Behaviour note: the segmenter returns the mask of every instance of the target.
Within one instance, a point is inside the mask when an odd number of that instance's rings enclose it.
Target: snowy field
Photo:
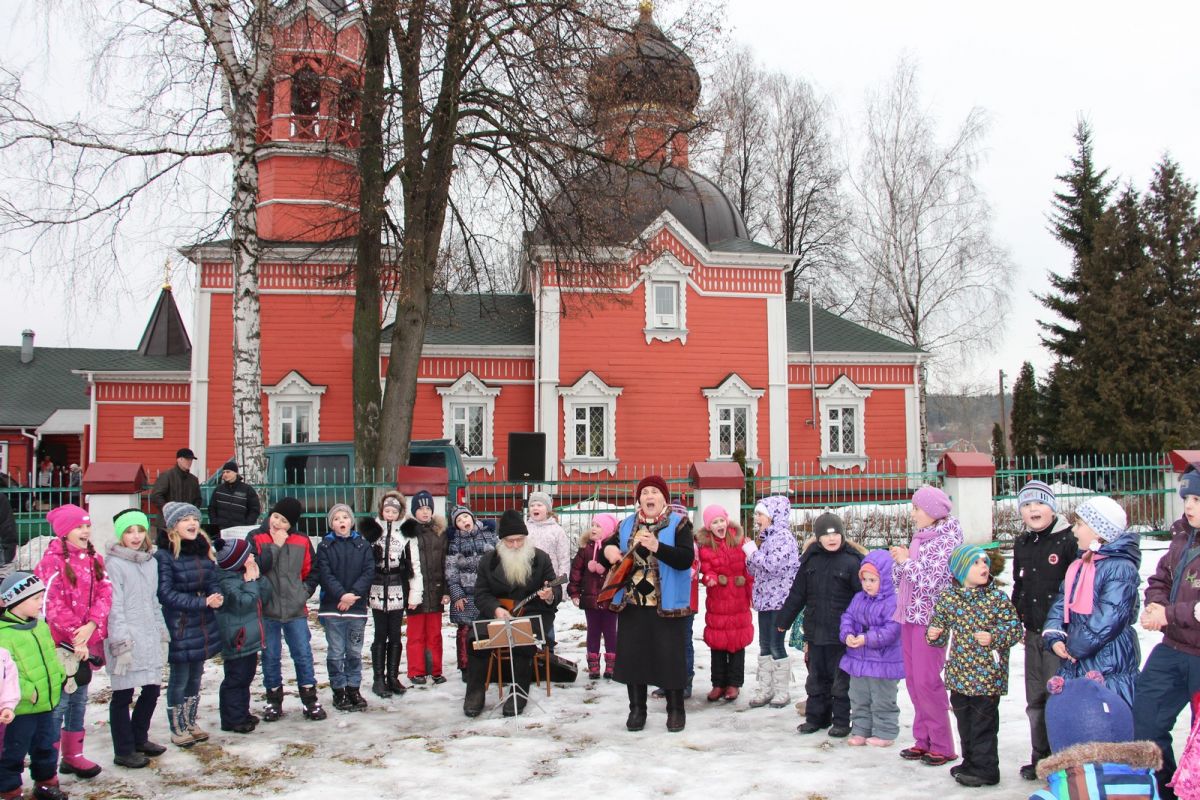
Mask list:
[[[126,770],[112,765],[107,718],[107,679],[97,675],[87,718],[87,755],[105,767],[101,776],[88,782],[64,776],[63,785],[73,798],[163,800],[191,798],[284,797],[294,800],[421,798],[623,798],[665,796],[727,800],[742,798],[945,798],[1026,798],[1038,785],[1019,779],[1016,769],[1028,759],[1028,728],[1024,712],[1022,647],[1013,648],[1011,692],[1001,703],[1000,751],[1003,780],[996,788],[968,789],[955,784],[946,769],[901,761],[897,751],[910,743],[911,706],[901,690],[901,737],[892,749],[852,748],[823,734],[800,736],[794,730],[801,720],[794,709],[748,709],[745,699],[753,688],[754,651],[748,652],[748,685],[737,705],[709,704],[702,697],[709,687],[707,650],[700,638],[700,617],[696,627],[696,696],[688,702],[686,731],[668,735],[662,701],[652,700],[647,730],[635,734],[623,730],[627,710],[624,686],[612,682],[579,680],[575,685],[534,692],[539,707],[517,720],[492,715],[469,721],[461,713],[463,686],[453,666],[453,628],[444,628],[449,682],[441,686],[412,687],[405,696],[383,701],[364,691],[371,708],[355,714],[334,711],[324,675],[324,641],[319,625],[312,624],[318,677],[329,718],[321,723],[303,720],[293,684],[289,684],[284,719],[245,736],[219,732],[216,696],[222,668],[210,662],[205,674],[200,719],[213,738],[187,751],[173,747],[146,770]],[[567,604],[558,615],[559,653],[584,663],[583,614]],[[1146,541],[1141,575],[1151,574],[1167,543]],[[169,738],[161,700],[151,737],[166,744]],[[1176,751],[1182,748],[1188,721],[1185,713],[1176,731]],[[1144,659],[1159,636],[1141,631]],[[802,685],[805,670],[796,658],[795,678]],[[254,705],[261,706],[261,684],[256,684]],[[290,663],[285,656],[285,674],[290,682]]]

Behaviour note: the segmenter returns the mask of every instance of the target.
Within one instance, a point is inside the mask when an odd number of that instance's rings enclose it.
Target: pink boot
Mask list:
[[[616,652],[606,652],[604,660],[605,664],[604,671],[604,677],[607,679],[612,679],[616,661]]]
[[[83,753],[84,732],[80,731],[76,732],[62,731],[60,740],[61,754],[61,762],[59,768],[60,774],[72,774],[83,779],[93,778],[101,772],[101,767],[85,757]]]

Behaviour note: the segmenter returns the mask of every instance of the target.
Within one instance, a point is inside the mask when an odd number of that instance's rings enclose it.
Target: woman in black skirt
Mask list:
[[[632,568],[620,592],[615,597],[611,609],[619,612],[617,660],[613,678],[627,685],[630,711],[626,726],[631,732],[644,729],[647,713],[647,687],[654,684],[664,690],[667,707],[667,731],[676,732],[685,727],[684,690],[687,685],[686,646],[689,631],[691,572],[694,556],[692,524],[686,515],[670,511],[668,486],[663,478],[654,474],[641,480],[637,486],[638,510],[622,522],[614,535],[605,541],[602,556],[610,566],[617,564],[632,547]]]

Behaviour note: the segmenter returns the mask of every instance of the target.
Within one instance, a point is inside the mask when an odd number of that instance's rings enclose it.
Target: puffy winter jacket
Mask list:
[[[1200,655],[1200,624],[1195,617],[1194,609],[1200,600],[1200,537],[1184,517],[1171,525],[1172,538],[1168,550],[1160,559],[1153,575],[1149,578],[1145,596],[1146,603],[1157,603],[1165,607],[1168,625],[1164,630],[1164,644],[1191,655]]]
[[[841,545],[837,551],[827,551],[814,536],[807,542],[790,593],[777,619],[777,627],[788,628],[803,608],[804,612],[804,637],[809,644],[826,645],[838,643],[842,616],[861,587],[858,571],[862,558],[862,548],[842,537]]]
[[[1047,787],[1030,795],[1029,800],[1105,800],[1110,797],[1125,800],[1157,800],[1160,796],[1156,785],[1154,771],[1161,767],[1162,757],[1157,745],[1149,740],[1117,743],[1097,742],[1075,745],[1062,750],[1038,762],[1037,775],[1047,781]]]
[[[419,555],[423,586],[422,591],[422,600],[413,613],[439,613],[443,611],[442,599],[447,593],[445,574],[445,561],[448,545],[445,518],[436,515],[429,523],[417,523],[416,545]]]
[[[321,590],[319,616],[354,617],[366,618],[368,607],[367,598],[374,575],[375,564],[371,546],[354,530],[347,536],[342,538],[331,531],[323,538],[317,550],[317,566]],[[338,610],[338,604],[342,596],[347,593],[356,595],[360,598],[346,611]]]
[[[568,576],[572,555],[572,550],[570,538],[556,519],[551,517],[540,522],[528,517],[525,521],[529,537],[533,542],[535,547],[547,553],[551,560],[553,568],[557,576]]]
[[[796,539],[790,527],[790,504],[786,497],[776,495],[763,498],[762,502],[769,510],[772,520],[771,525],[762,534],[762,540],[758,549],[746,559],[747,570],[754,579],[752,594],[752,607],[758,611],[777,611],[783,607],[799,567],[799,551]]]
[[[944,681],[948,689],[969,696],[994,696],[1007,694],[1009,671],[1009,650],[1022,639],[1023,631],[1015,610],[1006,594],[990,585],[971,588],[956,585],[948,589],[939,597],[929,626],[931,630],[940,628],[938,637],[928,637],[931,646],[944,647],[953,638],[945,668]],[[976,632],[990,632],[992,639],[989,645],[982,645],[973,637]]]
[[[15,709],[17,715],[41,713],[53,710],[58,704],[66,677],[62,666],[55,652],[55,645],[48,626],[41,619],[22,619],[6,609],[0,616],[0,646],[9,652],[16,664],[20,691],[20,700]]]
[[[270,583],[263,577],[250,581],[244,581],[244,572],[217,569],[217,582],[224,600],[220,608],[216,610],[216,618],[220,631],[222,657],[227,660],[250,656],[259,652],[264,648],[265,634],[263,623],[263,601],[269,597],[271,590]]]
[[[1064,659],[1058,673],[1065,678],[1083,677],[1091,669],[1103,674],[1107,686],[1133,706],[1135,683],[1141,661],[1137,635],[1132,626],[1138,614],[1139,569],[1141,558],[1137,535],[1127,533],[1101,547],[1096,555],[1105,557],[1096,561],[1093,585],[1093,612],[1087,615],[1072,611],[1069,624],[1064,623],[1064,591],[1073,591],[1074,587],[1063,586],[1050,610],[1043,631],[1045,646],[1050,650],[1057,641],[1065,641],[1068,653],[1078,661]]]
[[[1014,548],[1012,601],[1026,630],[1040,634],[1051,605],[1060,588],[1068,566],[1077,557],[1078,547],[1067,519],[1056,516],[1046,531],[1025,531],[1017,537]]]
[[[900,622],[927,626],[932,615],[937,599],[953,582],[948,565],[953,549],[964,542],[960,524],[956,518],[949,516],[940,520],[931,528],[921,529],[914,535],[909,557],[904,563],[896,565],[893,571],[893,581],[897,589],[897,609],[895,619]]]
[[[607,574],[607,569],[601,559],[603,542],[594,542],[580,547],[571,563],[569,581],[567,585],[567,594],[570,598],[579,600],[579,607],[584,610],[596,610],[598,594],[602,590]],[[598,573],[588,568],[590,561],[599,564],[604,570]]]
[[[256,490],[239,476],[232,484],[222,480],[213,490],[209,505],[209,522],[218,532],[224,528],[257,524],[261,511],[261,504]]]
[[[15,661],[6,649],[0,648],[0,709],[16,709],[21,700],[21,691],[17,667]]]
[[[108,576],[96,580],[94,566],[97,562],[103,570],[103,557],[91,550],[79,548],[67,542],[66,538],[59,538],[48,547],[34,571],[46,586],[44,605],[45,618],[56,644],[72,643],[77,630],[90,621],[97,626],[86,644],[90,654],[103,658],[103,642],[108,632],[108,618],[112,603],[112,586]],[[68,562],[74,575],[74,582],[65,574]]]
[[[308,616],[307,601],[317,587],[318,577],[315,567],[315,556],[310,538],[292,530],[282,545],[275,545],[268,528],[269,520],[248,538],[262,574],[270,581],[272,588],[271,597],[264,606],[264,613],[267,618],[284,622]]]
[[[369,608],[378,611],[404,611],[409,603],[419,604],[422,600],[423,581],[415,536],[416,521],[411,518],[389,522],[378,517],[360,519],[358,526],[359,533],[371,544],[375,563],[375,571],[369,595]]]
[[[215,562],[211,559],[209,542],[202,536],[190,541],[182,541],[179,555],[175,557],[165,531],[160,531],[155,556],[158,561],[158,596],[170,638],[168,657],[169,663],[192,663],[209,659],[222,649],[214,611],[206,605],[207,595],[218,592]]]
[[[839,639],[844,643],[847,637],[853,635],[865,635],[865,643],[857,648],[848,648],[840,663],[840,668],[852,677],[889,679],[897,680],[905,677],[899,623],[894,620],[896,599],[892,576],[894,561],[886,550],[875,550],[866,555],[862,563],[874,565],[880,576],[878,593],[872,597],[863,590],[857,593],[841,617]]]
[[[483,522],[467,533],[456,529],[455,536],[449,541],[445,563],[445,579],[451,602],[449,617],[453,624],[466,624],[478,619],[478,610],[475,605],[474,592],[479,562],[484,553],[497,547],[497,535],[491,522]],[[458,600],[466,600],[465,608],[460,611],[455,608]]]
[[[110,684],[114,691],[161,683],[164,660],[162,643],[167,640],[167,631],[158,597],[158,561],[152,552],[141,550],[133,550],[115,542],[109,545],[106,566],[113,590],[113,601],[108,621],[108,636],[104,643]],[[126,652],[131,653],[132,663],[124,674],[119,676],[112,673],[115,659]]]
[[[698,574],[706,589],[704,641],[712,649],[736,653],[748,646],[755,639],[751,607],[753,581],[746,569],[746,557],[742,548],[743,538],[740,528],[731,523],[724,537],[715,537],[708,528],[702,528],[697,535],[697,549],[700,566]]]

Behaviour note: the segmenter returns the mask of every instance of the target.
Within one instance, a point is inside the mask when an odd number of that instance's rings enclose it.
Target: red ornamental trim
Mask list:
[[[190,385],[185,383],[150,383],[146,384],[124,383],[96,383],[96,402],[111,401],[182,402],[188,402],[190,398]]]
[[[856,385],[910,385],[913,381],[913,367],[909,365],[846,365],[831,364],[816,366],[816,383],[818,387],[832,385],[841,375],[846,374]],[[789,365],[788,383],[806,385],[811,383],[809,376],[809,365]]]

